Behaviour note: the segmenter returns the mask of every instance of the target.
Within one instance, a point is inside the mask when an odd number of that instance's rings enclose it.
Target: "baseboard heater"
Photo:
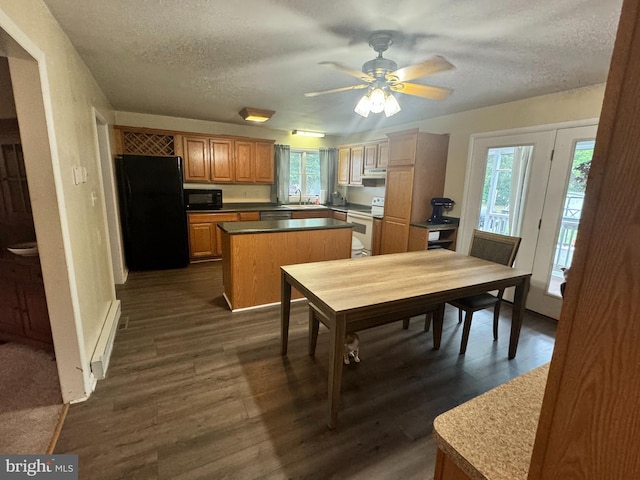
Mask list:
[[[121,313],[121,304],[120,300],[115,300],[111,305],[106,319],[91,360],[91,370],[96,380],[104,379],[107,371]]]

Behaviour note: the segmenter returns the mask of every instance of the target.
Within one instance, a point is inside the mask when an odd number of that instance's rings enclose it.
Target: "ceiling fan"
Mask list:
[[[320,64],[331,66],[366,83],[323,91],[306,93],[305,96],[310,97],[351,90],[368,89],[355,108],[356,113],[366,117],[371,113],[384,113],[388,117],[400,111],[400,105],[390,92],[396,92],[436,100],[445,99],[453,90],[447,88],[430,86],[407,82],[411,80],[456,68],[442,56],[435,56],[418,64],[405,67],[398,69],[396,62],[387,58],[383,58],[382,53],[387,50],[392,43],[393,31],[381,30],[372,33],[369,38],[369,44],[379,55],[375,58],[363,64],[361,72],[352,69],[340,63],[327,61]]]

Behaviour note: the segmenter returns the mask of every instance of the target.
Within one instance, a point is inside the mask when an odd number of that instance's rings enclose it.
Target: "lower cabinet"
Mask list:
[[[470,477],[454,463],[452,459],[439,448],[437,451],[434,480],[470,480]]]
[[[221,238],[221,233],[216,224],[221,222],[254,221],[259,220],[259,212],[210,213],[188,213],[189,233],[189,241],[190,261],[208,260],[221,257],[222,253]]]
[[[0,340],[24,343],[42,347],[51,347],[53,343],[47,306],[46,297],[39,264],[21,264],[8,261],[0,261]]]

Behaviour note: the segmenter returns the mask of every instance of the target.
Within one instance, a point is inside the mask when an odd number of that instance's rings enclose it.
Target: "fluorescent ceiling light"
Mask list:
[[[325,137],[325,133],[317,132],[313,132],[301,130],[293,130],[291,135],[302,136],[312,137],[316,137],[320,138]]]
[[[249,107],[244,107],[239,113],[242,118],[247,121],[257,122],[261,123],[269,120],[276,111],[258,109]]]

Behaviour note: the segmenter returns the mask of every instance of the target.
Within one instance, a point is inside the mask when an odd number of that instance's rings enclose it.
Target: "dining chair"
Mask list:
[[[521,238],[482,231],[475,229],[473,233],[469,254],[471,256],[487,260],[512,267],[514,262],[521,242]],[[505,289],[500,289],[496,296],[488,292],[454,300],[448,303],[458,308],[458,324],[463,321],[463,311],[465,312],[460,354],[464,354],[466,351],[473,313],[494,306],[493,325],[494,342],[498,337],[498,326],[499,314],[503,296]]]

